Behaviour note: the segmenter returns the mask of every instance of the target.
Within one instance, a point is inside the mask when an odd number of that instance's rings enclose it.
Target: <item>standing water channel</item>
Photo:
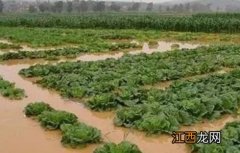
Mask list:
[[[118,143],[124,140],[126,140],[138,145],[143,153],[190,153],[191,149],[187,146],[183,144],[172,144],[172,137],[169,135],[164,135],[146,136],[145,133],[130,129],[115,127],[113,123],[114,112],[94,112],[84,107],[82,103],[77,102],[67,99],[62,98],[59,94],[54,91],[49,90],[32,83],[31,80],[22,78],[18,73],[21,69],[26,68],[37,63],[41,63],[43,61],[38,61],[21,64],[17,61],[13,62],[7,62],[1,65],[0,66],[0,74],[4,79],[15,83],[17,87],[24,89],[26,93],[27,97],[17,101],[9,100],[0,96],[0,128],[1,126],[0,135],[0,153],[41,153],[45,152],[52,153],[92,153],[93,151],[98,145],[89,145],[82,149],[76,149],[66,148],[61,145],[61,136],[60,132],[51,131],[47,131],[42,128],[39,123],[29,118],[25,118],[23,111],[25,106],[29,103],[37,101],[43,101],[48,103],[56,109],[63,110],[76,114],[80,121],[97,128],[101,130],[104,142],[114,142]],[[238,119],[232,116],[225,116],[218,120],[210,122],[208,121],[188,127],[183,127],[182,130],[197,130],[195,131],[204,130],[220,130],[226,123]],[[80,56],[77,60],[89,61],[102,60],[109,58],[121,58],[117,53],[116,56],[107,54],[99,55],[89,55]],[[140,52],[147,52],[146,48]],[[133,54],[137,52],[129,52]],[[193,48],[198,46],[194,46]]]

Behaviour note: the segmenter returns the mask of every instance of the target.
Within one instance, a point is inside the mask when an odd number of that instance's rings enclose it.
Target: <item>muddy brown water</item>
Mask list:
[[[138,145],[141,150],[145,153],[190,153],[191,149],[187,146],[183,144],[172,144],[172,137],[168,135],[147,136],[142,132],[130,129],[115,127],[113,123],[114,112],[94,112],[84,107],[84,104],[62,98],[59,94],[54,91],[49,90],[32,83],[30,80],[23,78],[17,74],[22,69],[39,62],[32,62],[28,64],[21,64],[13,62],[8,64],[0,65],[0,75],[6,80],[16,83],[16,86],[25,90],[27,97],[19,101],[14,101],[1,97],[0,98],[0,153],[33,153],[31,152],[40,153],[46,152],[53,153],[91,153],[99,145],[89,145],[85,148],[81,149],[74,149],[66,148],[61,145],[61,134],[58,132],[44,130],[39,124],[38,122],[24,116],[23,109],[28,103],[36,101],[43,101],[48,103],[56,109],[63,110],[74,113],[78,116],[80,121],[97,128],[102,131],[103,141],[120,143],[123,140],[127,140]],[[206,121],[202,123],[199,123],[189,127],[183,127],[182,130],[197,130],[195,131],[204,130],[220,130],[226,123],[234,120],[238,120],[238,118],[227,115],[218,120],[212,121]],[[85,56],[85,60],[94,60],[91,56]],[[96,60],[99,60],[99,56]],[[105,57],[100,59],[105,59]]]

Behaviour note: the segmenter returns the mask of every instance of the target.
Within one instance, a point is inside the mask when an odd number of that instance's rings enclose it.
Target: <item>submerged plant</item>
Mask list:
[[[8,97],[9,99],[18,100],[22,99],[25,95],[25,93],[23,89],[16,88],[14,83],[11,83],[5,80],[0,76],[0,94],[5,97]]]
[[[102,146],[98,148],[93,152],[96,153],[142,153],[137,146],[129,142],[125,141],[122,142],[118,144],[110,143],[105,144]]]
[[[39,121],[40,121],[42,126],[48,129],[59,129],[62,124],[73,124],[77,122],[77,116],[71,113],[63,111],[46,111],[42,113],[38,116]]]
[[[112,94],[100,94],[102,95],[97,95],[93,97],[89,100],[88,101],[87,106],[91,108],[93,110],[101,111],[102,110],[109,110],[113,108],[116,108],[117,107],[117,103]]]
[[[63,134],[61,142],[65,145],[67,145],[73,147],[82,147],[86,145],[87,144],[91,143],[95,143],[100,142],[101,138],[101,132],[97,129],[89,126],[83,123],[77,123],[73,124],[65,124],[61,125],[61,130]]]
[[[45,111],[50,111],[54,110],[49,104],[42,102],[34,102],[36,103],[31,103],[26,106],[24,111],[26,116],[30,117],[31,116],[37,116],[44,112]]]
[[[221,143],[219,144],[196,144],[192,145],[192,151],[195,153],[239,153],[240,151],[240,122],[238,121],[234,121],[236,122],[227,123],[223,129],[221,131]]]

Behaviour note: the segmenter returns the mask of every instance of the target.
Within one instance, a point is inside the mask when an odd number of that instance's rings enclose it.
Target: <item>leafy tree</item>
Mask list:
[[[40,11],[43,12],[49,11],[50,6],[49,3],[45,2],[42,3],[38,5],[40,6],[38,6]]]
[[[78,12],[84,12],[88,11],[89,6],[88,8],[88,2],[84,1],[86,0],[81,0],[83,1],[79,2],[79,5],[78,3],[77,8]]]
[[[110,8],[111,11],[118,11],[116,12],[120,11],[121,8],[122,7],[115,2],[112,2]]]
[[[103,1],[99,1],[98,3],[97,1],[93,9],[95,11],[100,11],[101,12],[105,10],[105,2]]]
[[[0,0],[0,13],[3,12],[4,4],[2,0]]]
[[[159,9],[158,7],[159,12],[160,12],[164,11],[161,9],[163,9],[161,4],[160,6],[159,4]]]
[[[69,13],[73,11],[73,3],[70,1],[68,1],[67,4],[67,12],[69,12]]]
[[[137,3],[133,3],[133,5],[127,10],[132,11],[138,11],[141,5],[139,2],[135,2]]]
[[[30,13],[34,13],[37,12],[37,9],[34,5],[30,5],[28,10]]]
[[[55,11],[59,13],[63,11],[63,3],[64,5],[63,1],[58,1],[54,3],[54,5]]]
[[[153,7],[153,3],[151,2],[152,3],[148,3],[146,10],[147,11],[152,11]]]

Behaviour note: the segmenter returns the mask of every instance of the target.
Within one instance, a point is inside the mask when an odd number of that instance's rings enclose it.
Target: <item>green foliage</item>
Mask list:
[[[197,48],[190,51],[187,49],[163,53],[156,53],[149,55],[144,54],[138,55],[127,55],[117,60],[113,59],[108,59],[103,61],[89,62],[66,62],[55,65],[39,65],[31,66],[30,68],[21,70],[20,74],[27,77],[32,77],[41,76],[42,78],[37,82],[46,87],[59,91],[63,96],[71,98],[79,98],[99,95],[116,91],[120,91],[117,101],[119,105],[129,106],[141,103],[141,93],[136,92],[135,87],[167,80],[175,80],[184,77],[212,72],[221,69],[222,66],[233,67],[240,64],[239,55],[240,46],[213,46],[208,48],[206,47]],[[109,107],[115,107],[115,102],[111,101],[105,101]]]
[[[12,49],[21,49],[21,46],[13,44],[10,44],[0,43],[0,48],[1,50]]]
[[[22,99],[25,95],[24,91],[23,89],[15,88],[15,84],[13,83],[11,83],[5,80],[0,76],[0,94],[3,96],[13,100],[18,100]]]
[[[151,133],[167,132],[168,133],[179,129],[179,125],[190,125],[198,121],[205,119],[209,119],[218,118],[221,114],[237,113],[239,105],[240,97],[238,93],[239,78],[240,70],[235,70],[229,74],[217,75],[212,75],[202,78],[191,81],[184,80],[174,82],[168,89],[164,90],[149,89],[144,92],[140,93],[144,95],[142,100],[143,104],[136,106],[134,106],[120,110],[116,114],[115,123],[119,126],[134,127],[141,130]]]
[[[53,109],[50,105],[43,102],[34,102],[36,103],[31,103],[26,106],[24,111],[26,116],[30,117],[31,116],[37,116],[44,112],[45,111],[52,111]]]
[[[25,113],[28,117],[33,116],[37,116],[39,121],[43,127],[44,127],[51,130],[59,129],[61,130],[63,135],[61,141],[64,145],[74,147],[72,148],[79,147],[83,147],[88,144],[93,143],[97,143],[101,141],[101,134],[100,130],[77,121],[77,116],[71,113],[63,111],[55,110],[49,105],[47,103],[41,102],[35,102],[37,103],[32,103],[28,104],[25,108]]]
[[[48,129],[59,129],[62,124],[73,124],[77,122],[77,116],[71,113],[70,113],[63,111],[46,111],[42,113],[38,116],[39,121],[40,121],[42,126]]]
[[[132,127],[150,133],[170,133],[173,131],[178,130],[181,125],[191,125],[205,119],[214,119],[219,117],[224,114],[229,114],[236,113],[239,105],[240,98],[238,92],[240,88],[239,75],[240,77],[240,70],[237,69],[231,73],[210,75],[189,81],[186,80],[174,81],[172,85],[165,90],[151,89],[142,89],[142,86],[148,85],[167,80],[175,80],[190,76],[212,72],[216,72],[226,66],[234,68],[240,65],[239,53],[240,49],[239,45],[229,45],[225,46],[220,46],[202,47],[190,50],[186,49],[163,53],[156,53],[149,55],[145,54],[135,55],[127,55],[119,59],[108,59],[103,61],[89,62],[70,62],[60,63],[56,65],[36,65],[29,68],[21,70],[20,74],[27,77],[35,77],[39,76],[42,78],[37,82],[46,87],[57,90],[63,95],[70,98],[85,98],[90,99],[87,104],[92,110],[106,110],[118,108],[114,122],[117,126]]]
[[[178,31],[203,32],[239,32],[239,14],[231,14],[219,15],[205,14],[189,16],[165,16],[157,14],[147,14],[149,13],[142,14],[120,13],[116,14],[110,13],[91,13],[87,14],[76,15],[56,14],[31,14],[1,15],[0,18],[0,26],[15,26],[38,27],[51,27],[74,28],[94,28],[117,29],[153,29],[157,30]]]
[[[74,124],[65,124],[61,125],[61,129],[63,134],[61,142],[65,145],[67,145],[75,148],[76,147],[82,147],[86,145],[87,144],[91,143],[95,143],[100,142],[101,138],[101,133],[98,129],[88,126],[83,123],[76,123]]]
[[[240,147],[240,140],[240,122],[236,121],[235,122],[227,123],[225,127],[222,129],[221,134],[221,144],[198,144],[192,145],[192,151],[198,153],[239,153]]]
[[[125,141],[122,142],[118,144],[110,143],[105,144],[102,146],[98,148],[93,152],[96,153],[141,153],[141,152],[137,146],[129,142]]]
[[[115,108],[117,107],[117,103],[113,96],[114,95],[108,94],[100,94],[102,95],[97,95],[93,97],[88,101],[87,106],[94,110],[100,111],[102,110],[106,110],[110,109]]]
[[[4,54],[0,55],[0,60],[5,61],[3,60],[18,59],[24,59],[28,58],[31,59],[35,59],[44,58],[50,60],[56,60],[58,56],[59,57],[65,56],[66,57],[74,57],[81,54],[81,53],[92,52],[101,52],[114,51],[118,51],[131,48],[138,48],[141,46],[140,45],[129,43],[122,43],[110,44],[106,44],[102,43],[98,44],[95,43],[95,44],[80,45],[79,47],[75,48],[67,48],[51,50],[41,51],[28,51],[12,52],[8,52]]]

